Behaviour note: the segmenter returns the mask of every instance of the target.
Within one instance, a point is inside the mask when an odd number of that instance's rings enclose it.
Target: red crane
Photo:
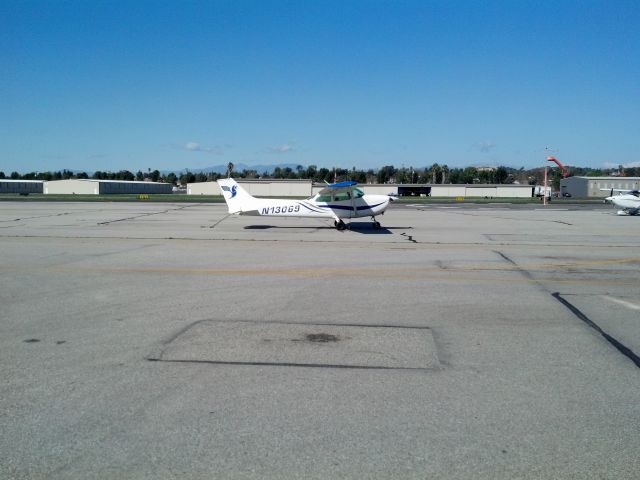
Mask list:
[[[563,178],[567,178],[570,174],[568,169],[559,161],[554,157],[553,156],[549,156],[548,158],[547,156],[547,161],[549,161],[553,162],[557,164],[561,170]]]

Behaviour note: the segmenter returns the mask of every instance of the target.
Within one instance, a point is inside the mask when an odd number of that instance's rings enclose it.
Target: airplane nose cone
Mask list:
[[[613,203],[613,197],[609,196],[611,197],[606,197],[604,200],[605,203]]]

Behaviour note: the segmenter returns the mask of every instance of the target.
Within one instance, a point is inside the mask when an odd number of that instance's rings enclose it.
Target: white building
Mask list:
[[[437,197],[524,198],[532,198],[534,186],[513,184],[486,185],[476,184],[472,185],[434,184],[360,184],[357,186],[367,194],[398,195],[402,196],[417,195]],[[319,182],[312,184],[310,180],[253,180],[237,179],[238,183],[250,194],[257,197],[291,197],[308,198],[317,193],[327,185]],[[217,182],[200,182],[198,183],[188,183],[187,190],[188,195],[222,195]]]
[[[397,193],[402,196],[417,195],[436,197],[493,198],[532,198],[534,187],[529,185],[509,184],[428,184],[424,185],[420,184],[411,184],[409,185],[392,185],[397,189]]]
[[[618,190],[635,190],[640,189],[640,177],[589,177],[575,176],[561,179],[560,184],[560,191],[561,195],[571,195],[572,197],[585,198],[591,197],[600,198],[606,197],[610,195],[611,189]]]
[[[307,198],[311,196],[312,192],[312,184],[311,180],[258,180],[236,179],[239,185],[243,187],[249,194],[258,197],[294,197]],[[187,195],[222,195],[217,182],[199,182],[197,183],[187,183]]]
[[[107,180],[89,179],[69,179],[67,180],[50,181],[44,182],[43,191],[44,194],[92,194],[96,195],[101,194],[172,194],[172,185],[168,183],[164,183],[137,181]]]
[[[394,184],[358,184],[358,188],[367,194],[378,194],[383,195],[394,194],[398,194],[398,185]],[[326,187],[326,184],[320,183],[315,183],[312,187],[312,195],[316,194],[321,190]]]

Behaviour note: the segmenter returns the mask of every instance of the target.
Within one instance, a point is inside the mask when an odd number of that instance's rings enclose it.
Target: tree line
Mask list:
[[[252,169],[234,170],[233,164],[229,163],[226,174],[214,172],[190,172],[190,171],[162,173],[158,170],[138,171],[134,174],[128,170],[112,171],[95,171],[90,175],[85,172],[75,172],[65,169],[60,171],[32,172],[24,174],[14,171],[8,177],[0,170],[0,179],[4,178],[34,180],[92,179],[165,182],[176,185],[212,181],[230,175],[236,178],[259,179],[288,179],[311,180],[315,182],[354,181],[359,183],[440,184],[507,184],[516,183],[534,185],[543,183],[544,168],[518,169],[504,166],[451,168],[444,164],[433,163],[430,167],[414,168],[397,167],[390,165],[374,170],[317,167],[316,165],[289,167],[276,167],[273,172],[259,172]],[[640,176],[640,168],[624,168],[620,166],[616,169],[595,169],[583,167],[569,167],[571,175],[588,176],[608,176],[612,174],[622,176]],[[561,174],[558,168],[549,168],[549,183],[559,190]]]

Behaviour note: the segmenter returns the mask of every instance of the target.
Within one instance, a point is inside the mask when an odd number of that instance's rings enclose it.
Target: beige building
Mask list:
[[[256,180],[236,179],[239,185],[243,187],[250,195],[258,197],[294,197],[307,198],[311,196],[312,188],[312,182],[309,180]],[[217,182],[200,182],[198,183],[189,183],[187,186],[187,195],[222,195]]]
[[[450,197],[455,198],[459,197],[470,198],[531,198],[533,195],[533,187],[529,185],[509,184],[434,184],[412,184],[408,185],[392,185],[397,189],[397,193],[402,196],[408,196],[415,195],[437,197]]]
[[[358,188],[367,194],[378,194],[383,195],[394,194],[394,195],[398,193],[398,185],[392,184],[358,184]],[[321,190],[326,187],[326,184],[318,183],[314,183],[312,189],[312,195],[316,194]]]
[[[205,182],[189,183],[187,184],[186,193],[189,195],[221,195],[221,191],[217,183],[214,181],[212,182]]]
[[[507,184],[493,185],[412,184],[361,184],[357,186],[367,194],[373,194],[409,196],[456,197],[529,198],[533,197],[533,187],[528,185]],[[320,183],[312,184],[310,180],[245,180],[241,179],[237,182],[250,194],[257,197],[292,197],[307,198],[316,194],[327,185]],[[222,195],[217,182],[201,182],[199,183],[188,183],[187,190],[188,195]]]
[[[569,195],[573,197],[584,198],[592,197],[593,198],[603,198],[610,195],[611,189],[618,190],[635,190],[640,189],[640,177],[614,177],[610,176],[604,177],[589,177],[575,176],[561,179],[560,184],[560,191],[561,195],[565,196]]]

